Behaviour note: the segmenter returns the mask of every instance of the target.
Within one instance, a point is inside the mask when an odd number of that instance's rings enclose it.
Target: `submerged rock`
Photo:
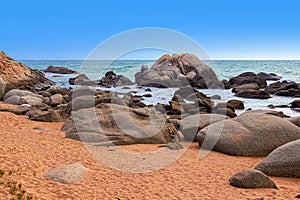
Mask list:
[[[50,67],[46,67],[48,68],[42,71],[51,73],[64,74],[74,74],[79,73],[73,70],[71,70],[67,68],[63,67],[49,66]]]

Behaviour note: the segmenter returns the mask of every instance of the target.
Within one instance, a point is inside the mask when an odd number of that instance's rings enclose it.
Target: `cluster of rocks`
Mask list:
[[[278,81],[278,82],[273,83],[266,87],[265,91],[269,93],[270,94],[272,94],[280,96],[299,97],[300,97],[300,83],[291,82],[285,81],[281,81],[283,82]]]
[[[11,109],[1,109],[1,111],[9,111],[16,114],[23,115],[27,115],[30,119],[38,121],[52,122],[65,121],[67,115],[65,111],[67,106],[67,102],[69,101],[69,95],[68,97],[69,90],[61,88],[55,85],[51,85],[48,89],[34,93],[29,91],[16,89],[11,90],[7,93],[5,95],[3,99],[5,103],[17,105],[21,106]]]
[[[231,88],[236,96],[250,98],[271,98],[270,94],[291,96],[295,97],[299,96],[299,84],[285,81],[273,83],[267,86],[267,80],[277,81],[281,78],[274,74],[245,72],[228,80],[219,81],[212,69],[202,62],[195,56],[190,54],[172,55],[164,55],[149,68],[145,65],[135,76],[136,82],[139,86],[170,87],[180,87],[168,104],[159,104],[147,106],[142,100],[152,94],[141,96],[131,92],[122,95],[109,91],[104,91],[92,89],[85,85],[94,85],[106,87],[114,87],[134,84],[130,80],[111,71],[107,72],[101,80],[93,81],[83,74],[69,80],[70,84],[82,85],[73,89],[60,88],[45,77],[43,73],[31,69],[0,52],[0,97],[6,103],[19,105],[15,108],[0,108],[0,111],[6,111],[21,115],[27,115],[29,119],[43,121],[61,121],[65,122],[62,128],[67,137],[96,145],[122,145],[142,143],[149,144],[157,143],[174,150],[181,149],[180,140],[197,141],[201,148],[209,149],[236,156],[267,156],[265,160],[258,165],[254,169],[241,172],[233,176],[230,180],[230,185],[249,188],[264,187],[277,188],[274,182],[267,176],[300,177],[300,117],[289,117],[280,112],[264,110],[247,111],[238,116],[235,112],[239,109],[245,109],[243,102],[239,100],[232,100],[215,104],[213,100],[222,98],[216,95],[210,97],[200,92],[194,88],[221,88],[224,82],[225,88]],[[76,181],[76,177],[71,180],[65,180],[59,177],[69,168],[78,170],[80,176],[87,170],[83,167],[78,165],[51,171],[45,176],[51,179],[55,175],[59,182],[66,183]],[[65,74],[77,72],[59,67],[49,67],[45,72]],[[300,100],[294,100],[289,107],[296,110],[300,110]]]
[[[300,97],[300,83],[291,82],[285,81],[278,81],[282,78],[276,74],[263,72],[256,74],[252,72],[246,72],[232,78],[228,81],[224,81],[225,88],[229,89],[232,88],[232,92],[234,92],[236,96],[246,98],[252,98],[265,99],[272,98],[271,94],[273,95],[293,97]],[[266,84],[268,80],[277,81],[269,85]]]
[[[116,74],[112,71],[108,71],[102,79],[98,80],[90,80],[85,74],[81,74],[73,78],[70,78],[69,81],[70,85],[84,85],[97,86],[109,88],[114,87],[123,86],[127,86],[135,84],[132,81],[126,77],[122,75],[118,75]]]

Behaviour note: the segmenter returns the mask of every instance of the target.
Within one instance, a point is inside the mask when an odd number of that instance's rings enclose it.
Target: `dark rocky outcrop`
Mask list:
[[[241,188],[276,188],[277,190],[277,186],[275,184],[268,176],[261,172],[257,170],[245,170],[232,176],[229,180],[230,185]]]
[[[221,81],[222,85],[224,85],[224,89],[230,89],[231,87],[231,85],[229,81],[225,79]]]
[[[280,96],[281,96],[300,97],[300,88],[299,84],[298,84],[294,82],[282,81],[283,82],[278,81],[278,82],[273,83],[266,87],[265,91],[269,93],[270,94],[274,94]]]
[[[236,93],[235,96],[240,97],[247,98],[264,99],[273,98],[266,92],[261,90],[257,90],[245,89],[247,90],[243,90]]]
[[[213,70],[207,65],[199,60],[199,58],[194,55],[190,54],[173,54],[171,57],[168,53],[159,58],[153,65],[150,69],[143,67],[140,72],[135,75],[135,80],[138,85],[142,86],[163,87],[161,88],[176,87],[181,87],[189,85],[193,87],[200,88],[224,88],[224,87],[217,77]]]
[[[112,71],[108,71],[103,78],[99,81],[99,85],[103,87],[109,88],[112,87],[124,86],[133,85],[133,82],[129,79],[122,75],[117,75]]]
[[[292,103],[291,101],[291,106],[289,107],[294,108],[300,108],[300,99],[296,100],[295,99]]]
[[[227,101],[227,104],[231,106],[235,109],[237,110],[241,110],[245,109],[243,101],[232,99],[234,100],[232,100]]]
[[[271,81],[277,81],[281,79],[282,77],[277,75],[273,73],[260,72],[259,74],[258,72],[258,75],[263,77],[265,79]]]
[[[256,83],[259,87],[259,88],[263,88],[267,87],[267,83],[265,78],[252,72],[245,72],[237,76],[230,79],[229,81],[231,85],[231,87],[234,87],[246,84],[252,83]]]
[[[50,66],[48,67],[44,70],[42,71],[45,72],[49,73],[64,74],[74,74],[79,73],[73,70],[71,70],[67,68],[63,67]]]

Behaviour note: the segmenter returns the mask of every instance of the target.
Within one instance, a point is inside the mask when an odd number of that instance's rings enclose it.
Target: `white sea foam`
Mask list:
[[[32,68],[41,70],[46,68],[51,65],[54,66],[63,66],[78,71],[87,75],[91,80],[100,79],[108,70],[113,70],[115,73],[124,75],[134,81],[134,74],[138,72],[142,64],[147,64],[150,68],[154,61],[148,60],[118,60],[113,62],[109,61],[86,61],[84,66],[81,65],[83,61],[77,60],[56,60],[44,61],[38,60],[40,61],[21,61]],[[220,80],[224,79],[228,79],[243,72],[250,71],[257,73],[260,72],[264,72],[275,73],[283,77],[282,80],[300,82],[300,61],[280,61],[276,60],[272,61],[265,61],[261,60],[257,61],[233,61],[227,60],[223,61],[217,60],[219,61],[205,61],[213,68]],[[244,101],[246,109],[248,108],[257,109],[268,109],[267,106],[271,104],[275,105],[287,105],[297,98],[283,97],[273,95],[271,99],[246,99],[233,96],[232,90],[199,90],[202,92],[210,96],[211,95],[217,94],[221,96],[223,100],[216,100],[215,103],[222,102],[232,99],[238,99]],[[152,94],[152,98],[145,98],[143,102],[149,105],[158,103],[158,102],[166,104],[171,99],[176,88],[161,89],[157,88],[151,88],[152,92],[145,92],[145,88],[140,88],[135,85],[130,87],[130,89],[112,88],[109,89],[105,88],[100,88],[104,90],[110,90],[122,93],[126,93],[132,91],[136,91],[138,96],[148,93]],[[56,82],[63,87],[71,87],[68,82],[68,79],[77,75],[60,75],[48,73],[45,75],[50,79]],[[276,108],[276,110],[282,111],[286,114],[292,116],[300,116],[299,112],[294,111],[289,108]],[[244,112],[242,111],[237,111],[237,113]]]

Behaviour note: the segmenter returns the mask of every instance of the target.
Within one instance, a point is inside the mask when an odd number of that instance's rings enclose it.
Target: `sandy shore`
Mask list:
[[[18,116],[11,113],[0,112],[0,119],[0,169],[7,171],[15,171],[10,177],[22,184],[28,194],[37,199],[155,199],[293,199],[295,195],[300,193],[300,179],[292,179],[271,177],[280,189],[241,189],[230,186],[227,180],[234,174],[242,170],[252,168],[264,158],[234,157],[211,151],[204,159],[199,159],[199,149],[197,143],[193,143],[180,159],[168,166],[158,171],[138,174],[121,172],[110,168],[102,164],[89,153],[81,142],[64,138],[64,133],[60,131],[62,123],[48,123],[29,121],[26,116]],[[43,173],[62,164],[80,163],[90,169],[83,180],[75,184],[66,185],[46,180]],[[135,152],[148,152],[157,149],[158,145],[132,145],[121,148]],[[0,185],[0,199],[8,199],[8,191]],[[0,103],[2,107],[7,105]]]

